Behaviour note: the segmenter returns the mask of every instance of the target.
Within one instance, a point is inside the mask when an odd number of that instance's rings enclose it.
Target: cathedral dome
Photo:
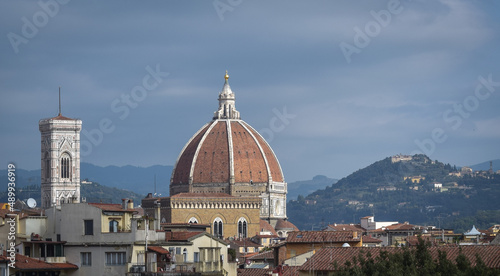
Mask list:
[[[225,193],[235,196],[257,196],[263,198],[263,207],[260,214],[264,217],[286,217],[286,183],[278,160],[270,146],[260,134],[246,122],[240,119],[240,114],[235,108],[235,97],[228,83],[228,76],[226,71],[225,82],[219,97],[219,109],[214,113],[213,120],[199,129],[183,148],[178,158],[171,176],[170,191],[171,196],[180,193]],[[267,205],[271,200],[271,209]]]
[[[248,124],[240,119],[240,114],[235,108],[235,97],[228,83],[228,76],[226,72],[224,87],[219,95],[219,108],[215,113],[212,121],[203,126],[188,142],[180,153],[171,177],[171,195],[183,192],[222,192],[234,195],[249,194],[254,194],[260,190],[265,191],[265,187],[272,182],[285,182],[278,160],[271,148],[262,136]],[[241,186],[242,183],[248,188],[244,190],[231,186]],[[262,187],[252,191],[248,187]]]

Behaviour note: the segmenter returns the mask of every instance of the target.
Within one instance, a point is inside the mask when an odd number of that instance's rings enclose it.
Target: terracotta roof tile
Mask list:
[[[63,116],[60,114],[57,116],[49,119],[52,120],[76,120],[74,119]]]
[[[72,269],[78,269],[78,266],[70,263],[49,263],[44,261],[18,254],[16,254],[16,261],[14,265],[16,269],[23,271],[52,271]],[[5,256],[1,256],[0,258],[5,259]]]
[[[260,219],[260,230],[263,231],[271,232],[273,235],[277,235],[277,233],[273,227],[265,220]]]
[[[274,258],[274,252],[272,250],[268,250],[268,251],[263,252],[253,256],[248,259],[254,260],[268,260],[266,261],[273,260]]]
[[[269,272],[273,271],[272,270],[272,269],[251,268],[246,268],[248,269],[237,269],[237,276],[269,276]]]
[[[171,196],[171,198],[207,198],[226,197],[234,197],[234,196],[224,193],[181,193]]]
[[[299,231],[299,230],[294,224],[287,220],[281,219],[280,218],[277,222],[275,229],[279,230],[283,230],[288,229],[295,231]]]
[[[258,252],[253,252],[249,253],[241,253],[241,258],[248,259],[259,254]]]
[[[314,266],[314,270],[325,271],[335,271],[334,264],[343,265],[347,260],[352,261],[354,257],[358,257],[360,252],[369,252],[374,260],[384,251],[391,253],[400,252],[404,249],[401,248],[393,247],[329,247],[325,248],[322,248],[305,263],[300,268],[301,271],[306,271],[310,269]],[[494,245],[487,246],[444,246],[438,247],[434,246],[428,248],[429,252],[434,260],[438,258],[438,251],[446,251],[448,259],[454,262],[461,250],[464,255],[468,258],[472,265],[475,265],[476,257],[476,253],[480,256],[487,267],[500,269],[500,246]]]
[[[184,185],[182,184],[188,185],[191,166],[196,151],[201,139],[210,125],[211,124],[207,124],[201,128],[197,134],[187,143],[178,160],[173,171],[172,180],[172,184],[177,185]]]
[[[241,124],[246,126],[253,134],[262,148],[263,151],[267,159],[270,171],[271,171],[272,180],[278,182],[283,182],[284,180],[283,174],[277,158],[276,157],[273,151],[264,139],[258,132],[245,122],[241,121]]]
[[[235,183],[247,183],[251,180],[255,183],[266,183],[268,180],[268,174],[267,169],[263,155],[253,137],[243,126],[241,122],[233,121],[231,125],[233,148],[234,171]],[[265,156],[269,158],[271,157]]]
[[[284,180],[280,165],[273,151],[261,135],[245,122],[240,120],[214,120],[203,127],[195,134],[185,146],[178,159],[172,175],[171,183],[173,194],[187,190],[185,186],[189,185],[189,180],[192,176],[192,184],[223,183],[229,183],[231,170],[233,170],[235,183],[268,183],[270,173],[274,182],[283,182]],[[232,150],[232,155],[229,153],[229,146],[228,123],[230,123]],[[232,169],[231,167],[230,156],[232,156]]]
[[[354,231],[362,232],[366,231],[362,228],[360,224],[330,224],[327,229],[324,230],[329,231]]]
[[[298,276],[299,274],[299,272],[300,266],[283,266],[283,272],[282,276]]]
[[[286,241],[288,243],[314,243],[335,242],[347,242],[360,241],[360,238],[353,238],[353,231],[295,231],[293,232],[289,232]]]
[[[277,238],[280,236],[276,235],[257,235],[254,237],[261,238]]]
[[[192,238],[198,235],[204,235],[205,233],[206,232],[202,232],[192,231],[194,232],[188,231],[182,231],[178,232],[165,232],[165,235],[166,241],[188,241]]]
[[[212,124],[213,126],[209,132],[205,132],[204,140],[199,148],[198,154],[195,162],[193,173],[193,183],[229,183],[229,174],[230,170],[229,157],[229,147],[226,121],[218,120]]]
[[[101,203],[87,203],[90,205],[100,209],[104,211],[124,212],[135,212],[135,210],[133,209],[123,209],[121,204],[117,204]]]
[[[415,227],[415,225],[407,224],[403,223],[400,223],[396,224],[390,225],[386,227],[384,227],[388,230],[413,230]]]
[[[382,243],[382,240],[374,238],[370,236],[362,236],[362,242],[365,243]]]
[[[166,249],[160,246],[148,246],[148,250],[150,250],[163,255],[170,255],[170,252]]]

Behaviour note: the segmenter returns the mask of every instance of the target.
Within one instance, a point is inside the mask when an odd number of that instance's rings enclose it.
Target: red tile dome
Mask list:
[[[239,112],[235,110],[234,94],[231,90],[227,81],[227,73],[224,86],[219,95],[219,109],[215,112],[213,120],[202,127],[187,143],[182,150],[178,158],[171,177],[170,190],[171,195],[182,193],[225,193],[233,195],[258,196],[268,190],[268,186],[279,183],[285,187],[286,194],[286,185],[280,165],[272,149],[262,136],[253,128],[241,119]]]

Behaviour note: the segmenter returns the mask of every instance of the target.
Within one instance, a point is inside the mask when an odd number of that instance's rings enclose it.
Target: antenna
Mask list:
[[[61,116],[61,86],[59,86],[59,116]]]
[[[32,198],[30,198],[27,200],[27,204],[29,208],[35,208],[37,204],[36,205],[36,200]]]
[[[156,174],[154,174],[154,193],[156,196]]]

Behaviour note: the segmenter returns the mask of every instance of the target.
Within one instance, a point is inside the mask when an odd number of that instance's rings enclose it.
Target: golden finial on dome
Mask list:
[[[228,80],[229,77],[228,72],[226,69],[225,78],[224,76],[225,80]]]

